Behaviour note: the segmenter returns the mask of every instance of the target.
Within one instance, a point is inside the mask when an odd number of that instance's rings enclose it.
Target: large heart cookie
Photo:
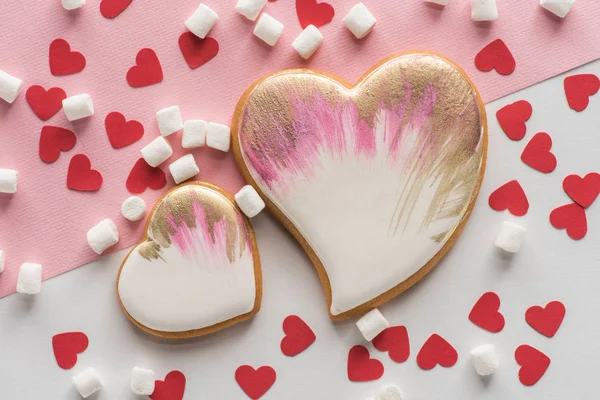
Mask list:
[[[309,70],[288,70],[266,77],[254,84],[240,99],[232,124],[233,147],[237,161],[246,178],[267,201],[268,207],[300,243],[315,265],[326,293],[332,318],[338,320],[362,313],[387,301],[407,289],[423,277],[451,247],[471,212],[484,173],[487,142],[486,112],[476,89],[461,69],[441,56],[425,53],[409,53],[390,58],[374,68],[354,86],[334,77]]]
[[[248,221],[237,207],[232,196],[218,187],[202,182],[193,182],[174,188],[158,201],[148,220],[145,234],[141,242],[133,248],[121,265],[117,282],[118,296],[127,316],[141,329],[158,336],[177,338],[197,336],[216,331],[249,318],[259,311],[262,293],[260,262],[253,231]]]

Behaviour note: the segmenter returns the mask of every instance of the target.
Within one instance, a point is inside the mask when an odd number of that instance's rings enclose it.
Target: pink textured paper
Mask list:
[[[103,19],[99,11],[99,0],[88,0],[83,9],[64,11],[59,0],[28,2],[20,0],[1,0],[0,5],[0,69],[24,79],[24,89],[35,84],[63,87],[68,94],[89,93],[94,100],[95,114],[91,119],[69,123],[61,112],[45,123],[35,116],[25,101],[24,91],[12,106],[0,101],[0,168],[14,168],[20,172],[19,191],[14,195],[0,195],[0,248],[6,253],[6,269],[0,277],[0,297],[14,292],[19,267],[22,262],[43,263],[45,280],[97,258],[86,243],[86,231],[105,217],[112,218],[119,226],[121,241],[112,251],[134,244],[142,234],[143,223],[128,223],[120,214],[120,203],[130,195],[125,189],[125,181],[131,168],[139,156],[139,149],[158,135],[154,114],[156,110],[175,104],[180,106],[184,119],[202,119],[228,124],[240,94],[256,79],[281,69],[307,66],[333,73],[353,82],[375,63],[397,52],[418,49],[442,53],[463,66],[479,88],[487,102],[600,57],[600,0],[578,1],[566,19],[560,20],[539,7],[538,0],[498,0],[500,19],[492,23],[475,23],[470,20],[470,1],[453,0],[444,8],[415,0],[363,0],[378,20],[376,28],[363,40],[357,41],[344,26],[341,20],[355,1],[330,0],[336,11],[335,20],[321,29],[326,41],[312,59],[306,63],[291,49],[291,43],[301,29],[297,19],[293,0],[280,0],[266,5],[266,11],[285,24],[285,30],[277,45],[272,49],[252,35],[253,23],[234,12],[235,0],[203,0],[221,16],[210,34],[219,41],[221,49],[215,59],[193,71],[184,62],[178,46],[178,37],[185,29],[183,23],[198,5],[199,0],[136,0],[114,20]],[[201,170],[198,178],[221,185],[235,192],[243,183],[231,156],[211,149],[193,151]],[[500,36],[511,49],[517,62],[516,72],[508,77],[476,71],[473,62],[474,56],[483,46]],[[79,137],[76,147],[52,164],[44,164],[38,157],[39,134],[44,123],[74,129]],[[133,89],[126,83],[125,76],[140,48],[153,47],[161,61],[165,80],[155,86]],[[50,74],[48,63],[48,45],[55,38],[63,38],[88,58],[84,72],[75,75],[55,77]],[[94,193],[73,192],[66,188],[66,174],[70,157],[84,152],[105,178],[101,190]],[[116,151],[110,146],[104,127],[104,117],[111,111],[121,111],[127,118],[141,121],[146,129],[142,141]],[[162,192],[148,190],[141,195],[150,207]],[[169,138],[179,156],[183,154],[179,134]],[[166,189],[174,183],[170,177]]]

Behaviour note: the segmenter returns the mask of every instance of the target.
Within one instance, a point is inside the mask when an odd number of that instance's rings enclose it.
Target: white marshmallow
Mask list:
[[[566,17],[576,0],[540,0],[540,6],[556,15],[561,18]]]
[[[93,368],[89,368],[72,377],[72,379],[75,386],[80,395],[84,398],[88,397],[100,390],[104,386],[103,382],[100,377]]]
[[[62,6],[67,10],[71,10],[79,8],[85,5],[86,1],[84,0],[62,0]]]
[[[200,4],[194,13],[186,20],[185,25],[191,32],[200,38],[204,39],[208,33],[216,23],[219,19],[218,14],[210,8],[204,4]]]
[[[376,19],[370,12],[366,6],[363,3],[359,3],[352,7],[345,17],[343,18],[343,22],[346,26],[354,35],[357,39],[361,39],[367,35],[372,30],[376,23]]]
[[[4,270],[5,266],[5,258],[4,251],[0,250],[0,272],[1,274]]]
[[[178,184],[197,175],[199,173],[199,169],[192,154],[188,154],[173,162],[169,165],[169,169],[174,180],[176,184]]]
[[[255,21],[258,16],[266,4],[267,4],[268,0],[238,0],[236,6],[236,11],[251,21]]]
[[[7,102],[12,104],[19,94],[21,90],[23,81],[1,70],[0,71],[0,98]]]
[[[361,332],[364,338],[368,341],[372,340],[383,331],[390,326],[390,324],[378,309],[373,309],[367,313],[356,322],[356,325]]]
[[[42,274],[42,265],[33,263],[23,263],[20,268],[17,281],[16,291],[20,293],[33,295],[41,292]]]
[[[122,215],[128,220],[133,222],[141,220],[145,216],[146,212],[146,205],[143,199],[139,197],[135,196],[131,196],[125,200],[122,204],[121,211]]]
[[[526,228],[511,222],[505,221],[502,224],[501,228],[496,237],[495,246],[507,252],[514,253],[518,252],[525,238]]]
[[[230,144],[230,127],[226,125],[211,122],[207,124],[206,137],[206,145],[209,147],[226,152],[229,150]]]
[[[179,107],[177,106],[173,106],[166,108],[162,109],[156,112],[156,116],[160,132],[162,136],[166,137],[182,129],[183,129],[183,123]]]
[[[313,25],[309,25],[304,29],[292,43],[292,47],[299,53],[302,58],[306,59],[310,58],[323,42],[323,36],[317,27]]]
[[[496,354],[494,346],[490,344],[487,344],[476,347],[470,351],[473,365],[477,373],[481,376],[487,376],[492,374],[496,371],[499,366],[499,362]]]
[[[148,164],[152,167],[156,167],[169,158],[173,154],[173,150],[168,142],[164,137],[160,136],[149,143],[144,147],[140,151],[142,156]]]
[[[381,387],[378,392],[376,396],[375,400],[403,400],[402,390],[397,386],[393,385],[386,385]]]
[[[154,392],[155,386],[155,375],[154,371],[142,368],[134,367],[131,374],[130,387],[132,392],[137,395],[150,395]]]
[[[202,120],[187,120],[184,125],[183,132],[182,143],[182,147],[187,148],[196,148],[201,147],[205,145],[206,137],[206,133],[207,123]]]
[[[447,5],[449,0],[423,0],[426,2],[433,3],[444,6]]]
[[[242,211],[247,217],[252,218],[259,214],[265,207],[265,204],[261,197],[251,185],[246,185],[235,194],[235,199],[237,204]]]
[[[260,17],[253,30],[253,34],[262,40],[269,45],[273,46],[276,44],[282,33],[284,28],[284,24],[280,22],[266,13],[263,13]]]
[[[498,12],[496,4],[496,0],[471,0],[471,19],[474,21],[493,21],[498,19]]]
[[[0,193],[13,194],[17,192],[18,180],[18,173],[16,170],[8,169],[0,169]]]
[[[62,101],[63,109],[66,116],[69,121],[73,121],[92,116],[94,113],[94,109],[92,99],[89,94],[79,94],[67,98]]]
[[[87,240],[90,247],[98,254],[102,254],[105,250],[118,242],[119,238],[119,233],[117,227],[111,219],[108,218],[103,220],[87,232]]]

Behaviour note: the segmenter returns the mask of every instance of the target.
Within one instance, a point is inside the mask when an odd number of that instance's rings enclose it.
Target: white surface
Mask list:
[[[44,283],[44,291],[36,297],[13,295],[0,300],[0,384],[3,400],[40,399],[79,400],[70,377],[92,365],[107,384],[94,400],[138,400],[129,390],[129,373],[135,364],[154,369],[159,379],[175,368],[185,372],[187,379],[185,399],[210,400],[248,400],[234,380],[235,369],[242,364],[271,365],[277,370],[277,382],[261,400],[318,400],[325,399],[362,400],[374,395],[383,384],[393,383],[401,387],[407,400],[595,400],[600,394],[597,384],[600,328],[600,201],[587,208],[589,231],[585,239],[575,242],[549,224],[549,211],[570,201],[560,183],[570,173],[584,174],[598,169],[600,96],[592,97],[588,110],[580,114],[568,109],[560,77],[488,105],[490,133],[488,168],[477,204],[462,236],[440,264],[417,286],[380,308],[392,324],[406,324],[411,339],[411,356],[407,362],[398,365],[366,343],[372,355],[385,365],[384,377],[374,382],[350,383],[345,373],[349,348],[364,341],[352,320],[334,325],[328,318],[320,283],[309,261],[297,244],[266,212],[253,219],[263,267],[264,295],[261,312],[251,321],[203,338],[180,342],[156,340],[135,328],[120,310],[115,291],[115,276],[126,251],[104,256],[100,260]],[[519,218],[491,210],[487,203],[489,194],[501,184],[518,177],[532,203],[527,215]],[[528,140],[539,130],[551,133],[559,167],[547,176],[524,165],[519,157]],[[567,306],[567,314],[557,335],[549,340],[530,328],[523,318],[528,306],[544,303],[559,299]],[[460,354],[456,366],[423,371],[416,365],[415,356],[426,339],[435,331],[451,342]],[[89,335],[90,344],[72,371],[60,370],[53,357],[50,342],[55,333],[79,329]],[[469,312],[482,293],[492,290],[500,295],[507,326],[498,335],[487,332],[467,321]],[[519,142],[510,141],[497,124],[495,111],[519,99],[528,99],[534,107],[526,138]],[[532,388],[520,384],[513,351],[524,342],[541,350],[553,360],[544,377]],[[292,359],[281,354],[282,320],[289,314],[299,314],[317,334],[316,343]],[[507,219],[526,225],[530,233],[520,252],[510,259],[501,257],[493,245],[498,224]],[[488,380],[482,380],[474,373],[469,356],[470,349],[485,343],[494,344],[502,367]],[[579,71],[600,73],[600,61]]]
[[[277,42],[282,33],[284,28],[284,24],[274,18],[267,13],[263,13],[260,17],[253,30],[253,34],[262,40],[270,46],[274,46]]]
[[[378,309],[373,309],[361,317],[356,323],[357,327],[365,339],[367,341],[371,341],[378,335],[391,325],[390,324]]]
[[[323,36],[317,27],[313,25],[308,25],[296,38],[292,43],[292,47],[299,53],[302,58],[306,59],[310,58],[323,42]]]
[[[484,344],[472,349],[470,353],[473,365],[478,375],[483,376],[488,376],[492,374],[496,371],[499,366],[499,363],[494,346],[489,344]]]
[[[209,7],[204,4],[200,4],[194,13],[186,20],[185,25],[190,31],[200,38],[204,39],[208,33],[216,23],[219,19],[217,13]]]
[[[358,39],[362,39],[372,30],[377,20],[363,3],[358,3],[350,9],[350,10],[343,19],[343,22],[346,26],[354,35]]]
[[[90,95],[83,93],[85,94],[74,95],[62,100],[62,107],[64,112],[66,116],[69,121],[73,121],[89,117],[91,117],[94,113],[93,101]]]
[[[156,116],[159,129],[162,136],[166,137],[180,130],[184,127],[179,107],[177,106],[172,106],[160,110],[156,112]]]

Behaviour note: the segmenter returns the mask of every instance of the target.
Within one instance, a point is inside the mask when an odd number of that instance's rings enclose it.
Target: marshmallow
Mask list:
[[[282,33],[285,26],[280,22],[266,13],[263,13],[256,24],[254,29],[253,34],[262,40],[269,45],[273,46],[276,44]]]
[[[393,385],[386,385],[381,387],[378,392],[376,396],[375,400],[402,400],[403,398],[401,389],[397,386]]]
[[[41,292],[42,274],[42,265],[33,263],[23,263],[20,268],[17,281],[16,291],[20,293],[33,295]]]
[[[449,0],[423,0],[426,2],[433,3],[444,6],[447,5]]]
[[[104,385],[100,377],[93,368],[89,368],[72,377],[72,379],[75,386],[80,395],[84,398],[86,398],[90,396],[94,393],[100,390]]]
[[[495,246],[507,252],[514,253],[518,252],[525,238],[526,229],[523,227],[512,222],[504,221],[501,228],[496,237]]]
[[[471,0],[471,19],[474,21],[493,21],[498,19],[498,12],[496,4],[496,0]]]
[[[105,250],[118,242],[119,238],[119,233],[117,228],[113,221],[107,218],[103,220],[87,232],[87,240],[90,247],[98,254],[102,254]]]
[[[310,58],[323,42],[323,36],[317,27],[313,25],[309,25],[304,29],[292,43],[292,47],[299,53],[302,58],[306,59]]]
[[[167,107],[156,112],[156,116],[160,132],[162,136],[166,137],[182,129],[183,129],[183,123],[179,107],[177,106]]]
[[[242,211],[248,218],[252,218],[259,214],[265,207],[265,203],[260,196],[252,186],[246,185],[235,194],[235,200],[237,204]]]
[[[367,35],[373,28],[376,22],[376,18],[374,17],[363,3],[359,3],[352,7],[343,20],[343,22],[346,26],[354,35],[357,39],[361,39]]]
[[[255,21],[258,16],[268,1],[269,0],[238,0],[236,7],[236,11],[251,21]]]
[[[218,14],[210,8],[204,4],[200,4],[194,13],[186,20],[185,25],[192,33],[202,39],[204,39],[213,26],[214,26],[219,19]]]
[[[79,94],[67,98],[62,101],[63,109],[66,116],[69,121],[73,121],[92,116],[94,113],[94,109],[92,99],[89,94]]]
[[[229,150],[230,144],[230,127],[226,125],[211,122],[207,124],[206,137],[206,145],[209,147],[226,152]]]
[[[1,70],[0,71],[0,97],[7,102],[12,104],[19,94],[21,90],[23,81]]]
[[[135,196],[131,196],[125,200],[122,204],[121,211],[122,215],[128,220],[133,222],[141,220],[145,216],[146,212],[146,205],[143,199],[139,197]]]
[[[4,193],[13,194],[17,192],[18,178],[18,173],[16,170],[8,169],[0,169],[0,193]]]
[[[164,137],[160,136],[151,142],[141,149],[141,154],[145,161],[152,167],[156,167],[169,158],[174,153],[170,145]]]
[[[176,184],[178,184],[184,181],[193,177],[199,173],[199,169],[192,154],[188,154],[173,162],[169,165],[169,169],[174,180]]]
[[[155,376],[154,371],[142,368],[134,367],[132,370],[131,376],[130,387],[132,392],[137,395],[144,395],[149,396],[154,392],[155,386]]]
[[[85,0],[62,0],[62,6],[67,10],[71,10],[79,8],[83,6],[86,2]]]
[[[187,148],[194,148],[201,147],[205,145],[206,137],[206,133],[207,123],[202,120],[187,120],[184,125],[183,132],[182,143],[182,147]]]
[[[0,272],[1,274],[4,270],[5,266],[5,258],[4,253],[1,249],[0,251]]]
[[[476,347],[470,351],[473,365],[477,373],[481,376],[487,376],[493,374],[499,366],[499,362],[493,345],[487,344]]]
[[[569,12],[571,8],[575,2],[575,0],[540,0],[540,6],[556,15],[561,18],[564,18]]]
[[[361,332],[364,338],[369,342],[391,325],[390,324],[381,313],[378,309],[373,309],[367,313],[356,322],[356,325]]]

